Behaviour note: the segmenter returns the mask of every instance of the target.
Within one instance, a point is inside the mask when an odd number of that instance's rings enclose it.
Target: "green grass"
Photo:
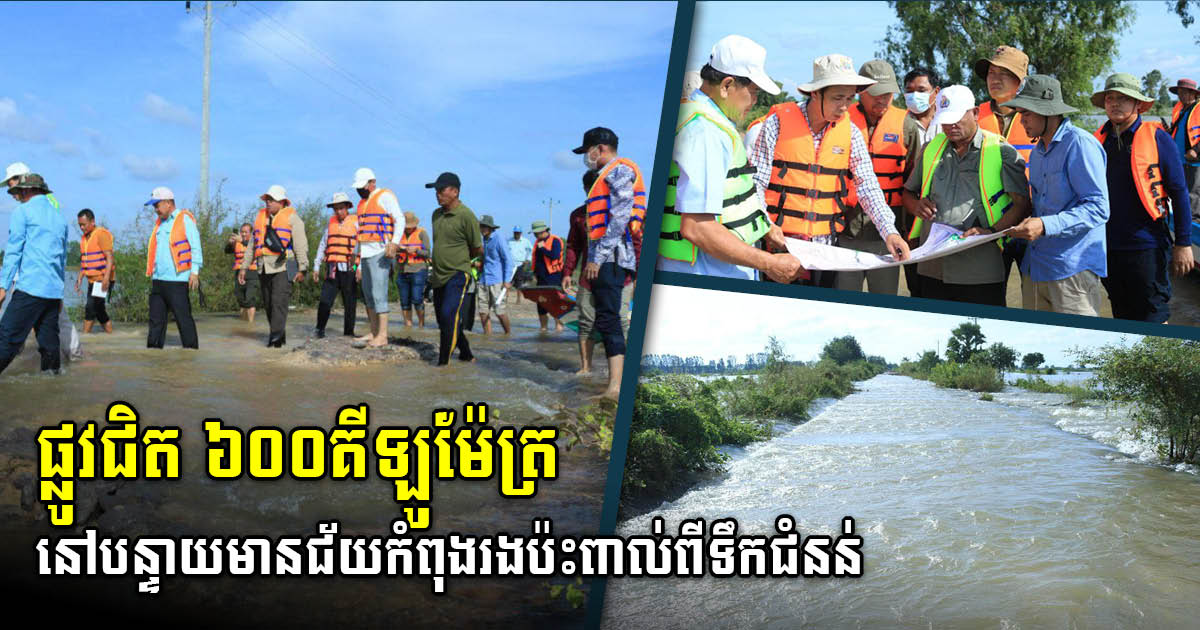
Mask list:
[[[961,389],[977,392],[998,392],[1003,390],[1004,383],[1000,372],[990,365],[979,363],[962,364],[951,362],[945,362],[937,365],[930,371],[929,380],[939,387]]]
[[[1051,383],[1040,377],[1035,376],[1031,378],[1022,378],[1009,382],[1013,386],[1039,393],[1052,393],[1065,395],[1071,397],[1074,404],[1087,400],[1103,399],[1102,391],[1077,384],[1067,383]]]

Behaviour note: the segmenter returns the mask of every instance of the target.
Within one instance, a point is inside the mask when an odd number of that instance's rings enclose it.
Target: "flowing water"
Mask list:
[[[428,359],[333,368],[281,360],[290,350],[266,349],[267,323],[262,315],[251,325],[231,315],[199,315],[200,351],[182,350],[172,321],[164,350],[145,349],[146,326],[117,323],[115,333],[84,336],[84,359],[70,364],[62,377],[39,376],[34,344],[0,376],[0,441],[13,456],[33,457],[33,430],[63,420],[102,420],[107,404],[117,399],[131,403],[139,412],[142,425],[175,425],[182,428],[183,480],[175,484],[142,482],[127,484],[100,505],[108,507],[93,520],[103,530],[121,534],[189,532],[197,534],[264,533],[309,535],[318,520],[341,519],[343,531],[387,535],[389,522],[398,515],[392,484],[376,479],[368,481],[211,481],[203,471],[205,448],[202,422],[215,417],[245,429],[259,425],[331,427],[340,405],[369,403],[371,427],[428,425],[434,408],[461,408],[465,402],[488,402],[491,426],[539,424],[558,407],[577,408],[604,388],[603,353],[593,377],[578,379],[575,332],[541,334],[531,305],[511,306],[515,327],[511,337],[468,334],[478,362],[437,368]],[[513,500],[499,496],[496,480],[434,482],[432,509],[435,533],[528,533],[533,517],[552,516],[557,534],[594,532],[598,524],[608,459],[591,448],[566,449],[567,435],[559,437],[559,479],[541,482],[536,498]],[[370,610],[381,615],[390,610],[414,620],[450,621],[470,610],[477,625],[519,613],[523,602],[537,612],[549,601],[541,584],[507,580],[484,593],[477,582],[448,580],[448,596],[432,598],[426,581],[366,581],[362,589],[391,588]],[[6,517],[4,553],[32,572],[32,535],[44,533],[43,525]],[[304,341],[316,318],[312,311],[291,312],[287,338],[292,347]],[[391,336],[410,337],[436,352],[437,328],[411,331],[392,321]],[[462,607],[472,595],[504,602],[503,606]],[[335,309],[327,331],[341,341],[341,312]],[[272,588],[242,581],[234,588]],[[365,333],[368,324],[360,317],[357,330]],[[122,592],[137,592],[131,581]],[[406,607],[418,602],[419,613]]]
[[[902,376],[882,375],[859,385],[862,390],[832,404],[809,421],[776,438],[744,449],[731,463],[728,474],[617,528],[625,535],[649,533],[651,516],[662,515],[672,533],[684,518],[736,516],[744,532],[772,533],[776,514],[793,514],[801,534],[823,533],[834,536],[843,516],[855,517],[857,533],[863,536],[864,574],[863,578],[691,578],[610,580],[605,610],[605,628],[673,627],[862,628],[1196,628],[1196,602],[1200,600],[1200,481],[1194,468],[1156,465],[1152,447],[1127,435],[1125,416],[1098,406],[1070,407],[1062,395],[1030,393],[1010,388],[986,403],[973,393],[943,389]]]

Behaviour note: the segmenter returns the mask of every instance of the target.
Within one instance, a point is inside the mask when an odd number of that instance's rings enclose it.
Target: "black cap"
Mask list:
[[[585,132],[581,146],[572,150],[574,154],[584,154],[590,147],[601,144],[609,145],[616,149],[618,144],[618,140],[617,136],[612,130],[602,127],[596,127]]]
[[[433,188],[437,190],[440,190],[445,187],[453,187],[461,189],[461,183],[459,178],[456,174],[449,172],[444,172],[439,175],[434,182],[425,184],[425,188]]]

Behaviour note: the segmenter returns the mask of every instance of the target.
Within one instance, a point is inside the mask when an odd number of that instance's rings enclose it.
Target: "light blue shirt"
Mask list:
[[[180,214],[180,209],[176,209],[166,220],[161,222],[156,231],[156,242],[155,263],[152,280],[175,282],[187,282],[191,273],[199,274],[203,263],[200,237],[194,221],[190,217],[184,216],[185,235],[191,249],[191,268],[182,272],[176,272],[169,245],[170,239],[170,233],[175,219]]]
[[[518,239],[508,238],[506,242],[514,268],[525,262],[532,262],[533,244],[527,239],[522,237]]]
[[[701,118],[688,124],[676,135],[673,158],[679,169],[679,176],[676,186],[676,209],[682,214],[702,214],[721,215],[723,208],[725,179],[733,158],[733,142],[727,133],[708,120]],[[658,256],[657,270],[753,280],[759,277],[756,269],[724,262],[698,249],[695,264]],[[708,115],[729,120],[710,98],[700,90],[695,90],[689,98],[710,110]],[[737,126],[730,120],[730,127]]]
[[[1043,219],[1045,236],[1031,242],[1020,269],[1038,282],[1061,280],[1088,269],[1103,278],[1107,275],[1106,225],[1109,218],[1109,197],[1107,183],[1107,154],[1099,142],[1090,134],[1076,127],[1065,117],[1047,148],[1040,143],[1034,144],[1029,163],[1033,216]]]
[[[504,243],[502,238],[494,234],[484,239],[484,251],[481,284],[488,286],[499,284],[509,281],[515,268],[509,248]]]
[[[62,299],[64,291],[64,274],[68,232],[67,225],[56,205],[45,195],[36,195],[26,202],[18,205],[12,214],[9,225],[9,234],[0,271],[0,287],[10,291],[14,288],[35,297],[50,299]]]

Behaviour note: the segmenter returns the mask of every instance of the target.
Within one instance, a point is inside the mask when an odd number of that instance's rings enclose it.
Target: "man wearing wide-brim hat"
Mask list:
[[[1079,111],[1063,102],[1060,82],[1049,75],[1029,75],[1019,95],[1003,104],[1020,112],[1020,123],[1029,137],[1038,139],[1028,163],[1031,183],[1033,214],[1014,229],[1010,235],[1030,241],[1021,263],[1023,307],[1027,309],[1096,316],[1100,315],[1101,279],[1107,276],[1105,229],[1109,216],[1105,153],[1101,145],[1091,134],[1073,125],[1065,115]]]
[[[1157,123],[1144,123],[1141,116],[1155,100],[1142,94],[1137,79],[1128,73],[1116,73],[1107,78],[1103,89],[1091,95],[1092,104],[1103,109],[1108,119],[1096,133],[1106,151],[1110,215],[1106,228],[1108,277],[1104,281],[1115,318],[1165,323],[1170,313],[1171,286],[1168,271],[1176,276],[1188,273],[1194,265],[1191,243],[1191,210],[1182,163],[1174,139]],[[1174,236],[1167,220],[1168,209],[1173,211]]]
[[[1183,161],[1190,201],[1193,212],[1200,212],[1200,107],[1196,107],[1200,93],[1195,80],[1183,78],[1178,80],[1177,84],[1167,89],[1178,96],[1178,100],[1174,106],[1170,126],[1168,130],[1174,139]]]
[[[901,262],[909,257],[908,245],[895,227],[895,216],[881,191],[868,148],[861,132],[846,116],[857,94],[877,82],[855,72],[852,60],[845,55],[833,54],[816,58],[813,64],[813,80],[797,87],[809,98],[802,104],[792,102],[774,105],[761,121],[755,121],[747,134],[747,145],[752,146],[750,161],[757,169],[754,179],[772,222],[781,227],[785,236],[836,246],[847,221],[841,204],[848,179],[852,178],[863,211],[871,220],[889,252]],[[827,287],[834,287],[835,272],[817,271],[801,283]]]
[[[531,225],[531,231],[535,237],[533,260],[533,272],[537,286],[562,286],[562,271],[565,260],[565,244],[561,238],[552,234],[549,227],[545,222],[538,220]],[[546,331],[550,315],[547,310],[538,304],[537,309],[541,331]],[[560,332],[565,329],[561,321],[555,317],[556,331]]]
[[[32,173],[18,175],[7,191],[19,204],[12,212],[9,222],[9,234],[0,271],[0,305],[7,299],[11,301],[0,320],[0,373],[4,370],[20,352],[31,329],[36,333],[41,359],[41,371],[57,373],[61,366],[59,318],[64,290],[64,272],[68,233],[67,225],[60,212],[46,197],[51,192],[40,175]]]
[[[257,265],[262,303],[267,316],[270,330],[267,347],[281,348],[286,342],[286,323],[291,290],[293,282],[302,282],[308,267],[308,249],[304,223],[292,205],[283,186],[273,185],[259,198],[266,203],[253,220],[254,255],[244,257],[239,282],[244,282],[244,274],[250,270],[252,260]],[[294,261],[299,270],[290,278],[288,274],[288,261]]]
[[[428,277],[428,263],[431,251],[428,233],[424,228],[419,227],[419,219],[415,213],[407,210],[404,214],[405,223],[396,260],[398,265],[396,279],[405,327],[411,327],[413,323],[413,313],[415,309],[420,329],[425,327],[424,293]]]
[[[483,239],[483,253],[481,259],[473,262],[478,271],[477,307],[484,335],[490,334],[491,330],[490,316],[494,314],[501,324],[505,335],[511,334],[510,320],[506,312],[506,290],[512,287],[509,281],[514,266],[508,246],[496,233],[499,228],[492,216],[484,214],[478,221]]]
[[[357,302],[357,282],[361,277],[357,257],[357,217],[348,215],[352,204],[348,195],[343,192],[336,192],[326,207],[332,211],[326,228],[318,245],[314,261],[312,278],[314,283],[321,283],[322,287],[319,301],[315,334],[316,338],[323,338],[333,304],[340,293],[343,305],[343,336],[354,336]],[[321,266],[324,261],[328,267],[322,274]]]

